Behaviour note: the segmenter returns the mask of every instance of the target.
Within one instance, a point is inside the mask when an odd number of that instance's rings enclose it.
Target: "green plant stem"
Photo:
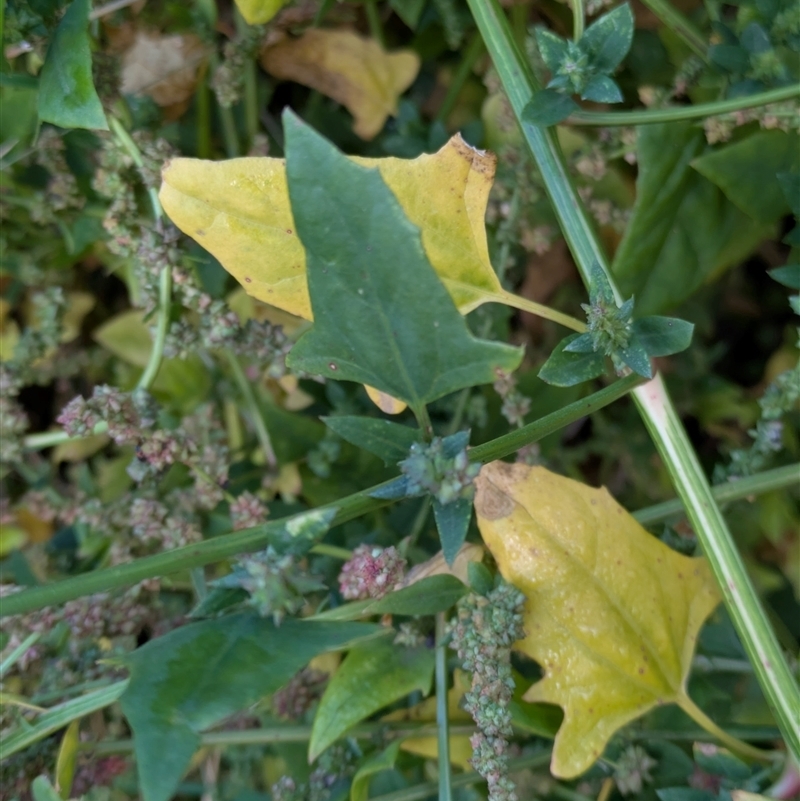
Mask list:
[[[25,436],[24,445],[25,449],[33,451],[54,447],[63,443],[71,441],[84,439],[87,437],[72,437],[63,430],[53,430]],[[101,421],[93,428],[91,436],[107,433],[108,425],[105,421]]]
[[[146,365],[137,383],[136,389],[148,390],[155,380],[163,360],[164,349],[169,328],[172,297],[172,268],[168,265],[163,268],[159,277],[159,289],[156,328],[151,352]],[[141,152],[123,125],[114,117],[109,114],[109,119],[111,130],[129,154],[138,168],[143,170],[144,164]],[[148,195],[150,199],[154,219],[157,226],[161,225],[163,220],[163,211],[155,187],[148,187]]]
[[[583,35],[585,24],[585,10],[583,0],[571,0],[573,15],[573,40],[577,43]]]
[[[267,464],[273,469],[277,467],[277,460],[268,430],[262,413],[257,401],[253,388],[235,354],[230,351],[226,351],[230,367],[237,386],[244,400]]]
[[[227,747],[261,745],[279,743],[304,743],[310,740],[313,727],[305,725],[287,725],[237,731],[226,731],[208,732],[201,735],[201,747]],[[434,736],[437,730],[435,725],[427,722],[383,722],[364,723],[347,730],[347,736],[357,739],[371,739],[378,735],[396,739],[403,739],[411,737]],[[131,752],[134,748],[134,742],[130,739],[124,740],[109,740],[97,742],[85,741],[81,744],[81,750],[89,750],[99,755]],[[451,725],[451,733],[464,736],[474,733],[474,725]]]
[[[633,392],[644,422],[668,471],[722,592],[729,614],[754,666],[758,680],[792,754],[800,760],[800,729],[797,722],[797,711],[800,707],[800,693],[720,511],[716,504],[692,446],[674,408],[661,378],[657,377]],[[566,240],[587,287],[591,286],[591,271],[595,263],[600,265],[619,297],[603,248],[568,173],[566,163],[553,131],[525,123],[522,119],[523,110],[539,87],[526,61],[515,44],[505,16],[496,0],[468,0],[469,4],[544,182]]]
[[[418,406],[411,407],[416,419],[425,439],[430,440],[433,434],[433,428],[427,408],[425,404],[421,404]]]
[[[713,486],[712,493],[716,502],[727,502],[758,495],[771,491],[798,485],[800,474],[800,462],[769,470],[747,477]],[[681,499],[674,499],[637,511],[632,515],[643,525],[651,525],[662,522],[677,514],[686,512]]]
[[[222,133],[225,151],[228,158],[234,158],[240,155],[240,146],[234,117],[231,108],[222,106],[218,101],[217,106]],[[209,64],[212,75],[214,74],[220,65],[219,57],[215,51],[209,59]]]
[[[472,36],[463,52],[461,59],[448,87],[444,98],[435,118],[436,121],[444,123],[452,111],[464,85],[478,60],[485,50],[480,33],[476,31]]]
[[[291,516],[269,522],[253,528],[235,532],[139,559],[131,562],[71,577],[58,582],[32,587],[4,598],[0,610],[0,617],[24,613],[95,593],[132,585],[149,578],[163,576],[226,559],[241,553],[256,551],[266,546],[272,537],[282,532]],[[637,383],[637,379],[629,376],[594,394],[571,404],[524,427],[470,450],[468,455],[472,461],[487,461],[507,456],[525,445],[536,441],[622,397]],[[392,479],[376,487],[372,487],[319,508],[337,510],[332,527],[349,521],[389,505],[392,501],[370,497],[376,489],[392,483]]]
[[[420,801],[434,797],[437,791],[437,785],[433,783],[424,783],[386,794],[373,797],[370,801]],[[552,753],[548,750],[532,755],[509,760],[508,765],[510,771],[515,772],[527,769],[533,769],[543,767],[549,763]],[[455,789],[481,783],[485,781],[477,772],[471,771],[453,778],[451,786]]]
[[[328,556],[332,558],[348,561],[352,558],[353,554],[350,550],[324,543],[320,543],[315,545],[311,548],[311,552],[319,555]]]
[[[569,124],[599,126],[626,126],[651,124],[704,118],[717,115],[725,114],[787,101],[800,97],[800,83],[791,85],[754,94],[715,102],[647,110],[638,110],[614,112],[577,111],[570,115],[565,122]]]
[[[693,52],[705,61],[707,60],[707,41],[697,27],[667,0],[642,0],[645,5],[669,28],[678,35]]]
[[[678,706],[701,727],[710,733],[732,751],[746,758],[762,761],[772,761],[778,754],[762,751],[732,736],[718,726],[686,695],[682,693],[677,702]]]
[[[436,613],[435,624],[436,647],[435,658],[437,732],[438,751],[439,793],[439,801],[452,801],[452,776],[451,776],[448,708],[446,624],[445,612]]]
[[[467,451],[470,462],[490,462],[504,457],[563,428],[568,423],[586,416],[624,396],[645,380],[633,374],[617,381],[605,388],[544,417],[534,422],[512,431],[487,443],[473,447]]]
[[[371,36],[385,49],[385,38],[382,24],[376,0],[365,0],[364,6]]]

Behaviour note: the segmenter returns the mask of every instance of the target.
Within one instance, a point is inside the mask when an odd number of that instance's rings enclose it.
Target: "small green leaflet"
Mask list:
[[[357,416],[337,416],[321,418],[331,430],[347,441],[382,458],[387,465],[394,464],[406,458],[411,445],[420,440],[421,434],[419,430],[387,420]]]

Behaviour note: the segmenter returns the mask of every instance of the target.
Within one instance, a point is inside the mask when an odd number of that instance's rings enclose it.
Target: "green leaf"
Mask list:
[[[567,41],[544,26],[537,26],[535,30],[536,42],[541,56],[550,71],[554,73],[558,70],[568,53],[568,45]]]
[[[361,448],[382,458],[386,464],[395,464],[408,456],[409,449],[413,443],[419,442],[421,434],[419,430],[387,420],[357,416],[321,417],[328,427],[345,440]]]
[[[703,149],[704,135],[690,122],[680,122],[637,127],[637,152],[639,168],[636,186],[636,201],[622,241],[617,249],[612,267],[612,271],[626,295],[639,294],[646,281],[669,234],[692,174],[691,161]]]
[[[32,782],[31,789],[34,801],[61,801],[61,797],[52,785],[46,776],[40,775]]]
[[[426,0],[390,0],[389,5],[407,26],[415,31],[425,5]]]
[[[647,352],[637,337],[632,337],[630,341],[626,347],[619,350],[614,354],[626,365],[637,374],[649,379],[653,377],[652,366]]]
[[[122,709],[133,731],[141,791],[144,801],[167,801],[172,797],[199,743],[201,731],[280,688],[313,657],[325,651],[342,649],[386,632],[382,627],[368,624],[312,622],[286,619],[278,629],[271,621],[249,614],[239,614],[185,626],[151,642],[124,658],[122,662],[130,671],[130,684],[121,699]]]
[[[572,386],[597,377],[605,373],[605,360],[604,355],[593,351],[588,353],[571,353],[565,349],[581,335],[575,334],[562,339],[558,344],[538,373],[539,378],[552,385],[564,387]]]
[[[610,74],[618,67],[629,51],[633,40],[634,26],[634,18],[630,5],[626,2],[600,18],[586,29],[579,42],[581,49],[589,55],[591,64],[597,72]]]
[[[287,359],[292,368],[334,379],[353,380],[373,387],[408,403],[417,413],[428,403],[463,387],[494,381],[498,367],[512,372],[521,361],[521,351],[508,345],[476,340],[425,255],[416,226],[412,225],[376,169],[365,168],[352,162],[287,110],[284,115],[289,192],[297,231],[307,253],[308,286],[315,323],[311,330],[302,336]]]
[[[592,77],[581,95],[582,99],[602,103],[618,103],[623,101],[623,96],[618,86],[614,80],[605,75],[596,75]]]
[[[308,620],[323,620],[336,621],[355,620],[366,616],[392,614],[412,616],[423,615],[430,615],[450,609],[457,601],[467,593],[467,587],[453,575],[440,574],[424,578],[407,587],[390,593],[380,599],[353,602],[318,614]]]
[[[675,787],[656,790],[656,794],[661,801],[716,801],[717,795],[709,791],[701,789],[685,787]]]
[[[284,0],[235,0],[236,5],[245,21],[250,25],[258,25],[263,24],[271,20],[284,4]]]
[[[309,762],[313,761],[326,749],[356,724],[383,708],[401,699],[415,690],[427,695],[430,691],[434,667],[434,650],[430,648],[407,648],[393,645],[390,640],[381,640],[366,646],[352,649],[330,681],[321,700],[314,720],[309,748]]]
[[[705,283],[716,278],[731,266],[738,264],[758,246],[761,241],[774,235],[774,225],[758,222],[742,212],[712,183],[698,175],[692,180],[675,218],[673,231],[667,238],[645,286],[637,297],[637,313],[643,315],[656,313],[671,309],[690,296]]]
[[[38,102],[38,113],[41,120],[66,128],[83,128],[109,130],[101,102],[93,85],[90,43],[88,29],[90,0],[73,0],[57,28],[40,74]]]
[[[782,284],[792,289],[800,290],[800,264],[788,264],[769,271],[770,277]]]
[[[671,355],[683,351],[690,346],[694,325],[681,319],[659,316],[650,316],[633,321],[633,332],[650,357],[655,357]]]
[[[448,504],[443,504],[434,497],[432,504],[435,520],[441,543],[444,557],[448,565],[452,565],[466,537],[472,515],[472,503],[471,499],[460,498]]]
[[[737,74],[741,74],[747,71],[750,65],[750,60],[747,52],[744,48],[737,44],[721,44],[717,45],[712,45],[709,49],[709,59],[711,63],[731,73]]]
[[[474,562],[470,561],[467,566],[467,570],[468,580],[470,587],[475,593],[486,596],[494,587],[494,579],[488,568],[480,562]]]
[[[762,26],[752,21],[742,32],[740,39],[742,45],[750,54],[760,54],[768,51],[772,49],[772,44],[769,36],[767,32]]]
[[[579,106],[567,95],[552,89],[544,89],[535,93],[525,108],[522,115],[523,121],[541,127],[548,127],[556,124],[564,120],[572,113],[579,110]]]
[[[376,774],[394,767],[400,749],[401,741],[397,739],[381,752],[373,756],[362,765],[354,776],[350,792],[350,801],[368,801],[370,779]]]
[[[328,530],[336,515],[337,509],[330,507],[309,510],[303,514],[292,517],[278,532],[269,535],[269,544],[280,554],[291,554],[300,555],[304,554],[323,537]]]
[[[733,203],[752,218],[762,222],[775,221],[790,211],[788,203],[777,174],[800,169],[800,140],[796,134],[777,130],[764,130],[695,159],[691,165],[705,177],[718,186]]]

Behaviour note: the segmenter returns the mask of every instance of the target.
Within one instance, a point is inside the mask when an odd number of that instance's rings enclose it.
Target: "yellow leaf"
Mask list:
[[[106,434],[98,434],[66,441],[58,445],[54,448],[50,458],[54,464],[59,464],[63,462],[79,462],[93,455],[103,449],[110,442],[110,437]]]
[[[67,306],[63,317],[61,343],[68,343],[77,338],[80,333],[82,324],[85,317],[96,306],[96,297],[92,293],[79,291],[67,292]]]
[[[160,197],[163,207],[176,226],[212,253],[253,297],[298,317],[311,321],[312,317],[306,281],[305,253],[296,234],[289,201],[284,160],[272,158],[243,158],[220,162],[181,158],[172,160],[164,169]],[[423,246],[432,264],[463,314],[486,302],[507,300],[489,261],[484,216],[496,164],[494,156],[472,148],[456,135],[436,153],[409,160],[394,158],[375,159],[353,158],[358,164],[377,168],[413,223],[420,228]]]
[[[14,525],[0,524],[0,558],[4,558],[14,551],[21,549],[28,542],[28,537],[25,531],[20,527]]]
[[[284,4],[283,0],[235,0],[238,9],[242,16],[249,25],[259,25],[268,22],[280,9]]]
[[[386,414],[393,415],[402,413],[407,407],[406,403],[397,399],[392,396],[373,387],[364,385],[368,396],[378,408]]]
[[[270,44],[261,52],[261,62],[266,71],[281,80],[289,80],[314,89],[344,105],[354,117],[354,132],[363,139],[371,141],[382,129],[388,116],[397,114],[398,97],[414,82],[420,67],[420,57],[410,49],[387,53],[376,40],[361,37],[351,31],[311,28],[298,38],[286,37]]]
[[[56,764],[56,787],[62,799],[69,799],[78,756],[80,720],[73,720],[68,727],[62,738]]]
[[[25,532],[28,540],[35,543],[46,542],[51,538],[55,527],[53,521],[40,518],[27,509],[23,507],[15,509],[16,524]]]
[[[564,720],[555,739],[551,769],[554,775],[568,779],[582,773],[597,759],[616,730],[658,704],[676,702],[687,711],[698,711],[686,694],[685,685],[699,629],[720,599],[706,560],[681,556],[650,535],[603,489],[594,489],[537,467],[495,461],[483,467],[477,481],[475,505],[480,531],[504,578],[526,593],[525,638],[516,645],[540,664],[546,676],[527,691],[525,700],[558,704],[564,711]]]

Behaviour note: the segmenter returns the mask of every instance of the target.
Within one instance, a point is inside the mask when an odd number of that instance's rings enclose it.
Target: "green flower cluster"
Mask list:
[[[465,670],[472,672],[471,690],[465,694],[465,708],[473,717],[479,730],[471,739],[473,751],[472,763],[476,770],[487,779],[489,790],[489,801],[517,801],[517,795],[508,774],[507,763],[508,738],[512,733],[509,705],[514,689],[510,660],[512,644],[524,636],[522,612],[525,596],[511,584],[502,582],[485,596],[472,593],[459,601],[455,620],[450,624],[451,646],[456,650]]]

